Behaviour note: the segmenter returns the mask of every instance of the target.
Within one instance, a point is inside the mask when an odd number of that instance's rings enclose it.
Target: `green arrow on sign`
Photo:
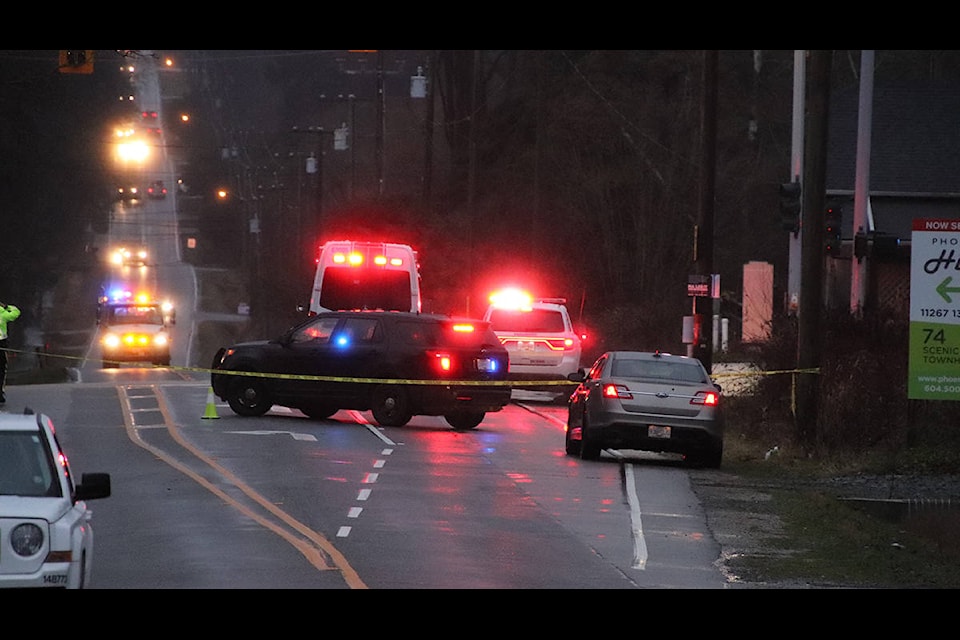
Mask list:
[[[960,287],[950,287],[948,286],[952,280],[952,277],[946,277],[936,288],[937,293],[948,303],[952,303],[952,300],[948,294],[951,293],[960,293]]]

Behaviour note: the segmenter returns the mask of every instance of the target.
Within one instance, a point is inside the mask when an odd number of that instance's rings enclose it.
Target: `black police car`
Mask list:
[[[312,419],[326,419],[341,409],[370,410],[381,426],[404,426],[415,415],[443,416],[450,426],[458,430],[473,429],[481,423],[487,412],[499,411],[510,402],[511,390],[507,382],[509,362],[508,354],[486,321],[431,314],[378,311],[340,311],[315,314],[275,339],[241,343],[218,351],[213,363],[211,378],[213,392],[240,416],[261,416],[276,405],[298,409]]]

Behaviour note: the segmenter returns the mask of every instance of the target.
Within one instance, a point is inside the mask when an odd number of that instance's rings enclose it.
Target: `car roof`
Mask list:
[[[44,422],[49,422],[49,418],[43,414],[28,413],[0,413],[0,431],[37,431],[40,425]]]
[[[694,361],[699,362],[698,359],[683,355],[652,351],[634,351],[620,350],[607,352],[607,355],[615,359],[634,359],[638,360],[653,359],[676,360]]]
[[[445,322],[454,321],[467,321],[477,323],[485,323],[482,319],[456,317],[443,314],[420,313],[405,311],[391,311],[379,310],[357,310],[325,311],[315,315],[326,317],[371,317],[390,318],[426,321],[441,321]]]

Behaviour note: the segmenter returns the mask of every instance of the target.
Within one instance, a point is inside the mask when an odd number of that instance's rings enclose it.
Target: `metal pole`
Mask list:
[[[805,51],[797,49],[794,53],[793,122],[791,164],[790,180],[800,183],[802,187],[804,156],[805,70]],[[802,224],[800,224],[796,233],[789,234],[788,285],[787,303],[786,307],[788,315],[798,316],[800,310],[801,276]]]
[[[871,150],[872,104],[874,65],[874,51],[866,50],[861,52],[861,69],[859,103],[858,132],[852,237],[856,237],[857,231],[867,231],[867,207],[869,200],[869,183]],[[851,314],[858,317],[862,314],[866,291],[867,261],[863,258],[857,258],[851,252],[851,273],[850,310]]]

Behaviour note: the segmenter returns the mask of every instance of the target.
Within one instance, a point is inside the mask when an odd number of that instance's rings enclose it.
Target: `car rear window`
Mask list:
[[[694,382],[707,382],[704,373],[699,364],[692,362],[673,362],[654,360],[617,360],[612,363],[611,372],[611,377],[638,379],[642,378],[669,381]]]
[[[561,333],[566,330],[563,316],[558,310],[544,309],[533,309],[529,311],[519,311],[500,309],[492,309],[489,319],[494,330],[501,331],[540,333]]]
[[[489,345],[500,345],[499,341],[493,331],[487,323],[478,321],[466,322],[451,320],[440,322],[406,321],[397,321],[396,332],[398,339],[404,343],[425,347],[436,347],[453,346],[477,348]],[[472,331],[460,330],[468,325],[473,327]]]

